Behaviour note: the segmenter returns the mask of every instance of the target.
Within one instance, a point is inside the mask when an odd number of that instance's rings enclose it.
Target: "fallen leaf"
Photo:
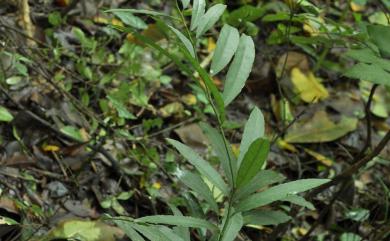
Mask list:
[[[168,104],[159,109],[158,114],[159,112],[159,115],[165,118],[170,117],[176,114],[181,114],[184,110],[184,106],[179,102],[174,102],[169,104]]]
[[[344,116],[341,116],[341,120],[337,123],[333,122],[325,111],[317,111],[311,119],[302,122],[298,122],[294,123],[288,131],[284,139],[286,142],[293,143],[315,143],[328,142],[333,141],[343,136],[357,128],[358,120],[357,118],[352,118]]]
[[[197,99],[195,95],[191,94],[185,94],[187,95],[183,95],[181,98],[182,102],[183,102],[187,105],[192,106],[190,105],[195,105],[197,103]]]
[[[55,145],[44,145],[42,149],[43,149],[44,152],[57,152],[61,149],[57,146]]]
[[[278,78],[280,78],[284,68],[287,74],[290,72],[292,68],[296,67],[305,72],[310,70],[309,62],[307,57],[306,55],[299,52],[296,52],[292,51],[282,55],[278,60],[278,62],[275,68],[275,72]]]
[[[88,241],[114,241],[118,238],[123,237],[123,232],[117,228],[106,224],[102,222],[98,221],[92,221],[76,219],[72,219],[64,221],[51,230],[47,237],[47,240],[58,239],[60,238],[65,239],[74,239]]]
[[[293,68],[291,71],[291,80],[295,87],[302,100],[308,103],[315,103],[319,101],[320,100],[326,99],[329,95],[329,94],[326,88],[320,83],[319,79],[315,77],[313,73],[309,71],[307,74],[303,73],[299,68]]]

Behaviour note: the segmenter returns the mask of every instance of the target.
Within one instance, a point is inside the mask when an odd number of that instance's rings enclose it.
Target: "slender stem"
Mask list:
[[[367,149],[371,148],[372,142],[371,144],[372,140],[371,126],[371,106],[375,93],[375,92],[379,85],[378,84],[374,84],[371,89],[367,102],[365,106],[366,122],[366,130],[367,128],[366,140],[365,145],[361,151],[359,155],[359,156],[363,156]]]

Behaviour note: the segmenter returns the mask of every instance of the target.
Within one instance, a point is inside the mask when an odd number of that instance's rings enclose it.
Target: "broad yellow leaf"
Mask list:
[[[329,95],[329,94],[326,88],[320,83],[319,79],[315,77],[313,73],[309,71],[307,74],[303,73],[299,68],[293,68],[291,71],[291,80],[296,90],[300,96],[300,98],[304,101],[308,103],[315,103],[319,101],[320,100],[326,99]]]

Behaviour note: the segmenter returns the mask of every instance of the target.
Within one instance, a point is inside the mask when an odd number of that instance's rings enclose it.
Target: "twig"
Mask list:
[[[369,97],[367,102],[365,106],[366,119],[366,123],[367,133],[365,145],[358,156],[363,156],[364,154],[367,150],[368,149],[372,147],[372,140],[371,121],[371,106],[375,92],[379,85],[378,84],[374,84],[371,89]]]

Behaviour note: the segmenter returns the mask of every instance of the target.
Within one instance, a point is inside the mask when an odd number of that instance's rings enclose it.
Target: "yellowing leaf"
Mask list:
[[[302,122],[298,122],[294,123],[288,131],[284,139],[286,142],[293,143],[315,143],[328,142],[333,141],[339,138],[356,129],[358,123],[358,119],[342,116],[340,121],[336,123],[331,120],[325,111],[319,111],[314,114],[314,116],[308,120]]]
[[[195,105],[197,103],[197,99],[195,95],[191,94],[185,94],[187,95],[183,95],[181,98],[182,102],[183,102],[188,105]]]
[[[207,49],[208,53],[210,53],[215,50],[216,46],[216,44],[215,40],[211,37],[209,37],[208,40],[208,44]]]
[[[159,182],[154,182],[152,186],[153,188],[158,190],[161,189],[161,183]]]
[[[314,75],[312,72],[308,72],[308,74],[307,75],[302,72],[299,68],[293,68],[291,71],[291,80],[300,96],[302,100],[308,103],[315,103],[319,101],[320,100],[326,99],[329,95],[328,91],[327,90]]]
[[[319,153],[306,148],[304,148],[305,152],[311,156],[313,157],[324,165],[329,167],[333,165],[333,161],[325,156]]]
[[[350,3],[351,10],[355,12],[360,12],[365,10],[365,6],[363,5],[358,4],[352,1]]]
[[[175,102],[168,104],[158,110],[159,114],[163,117],[166,118],[176,114],[181,114],[184,110],[184,106],[179,102]]]
[[[57,146],[53,145],[44,145],[43,147],[43,151],[48,152],[57,152],[61,149]]]

